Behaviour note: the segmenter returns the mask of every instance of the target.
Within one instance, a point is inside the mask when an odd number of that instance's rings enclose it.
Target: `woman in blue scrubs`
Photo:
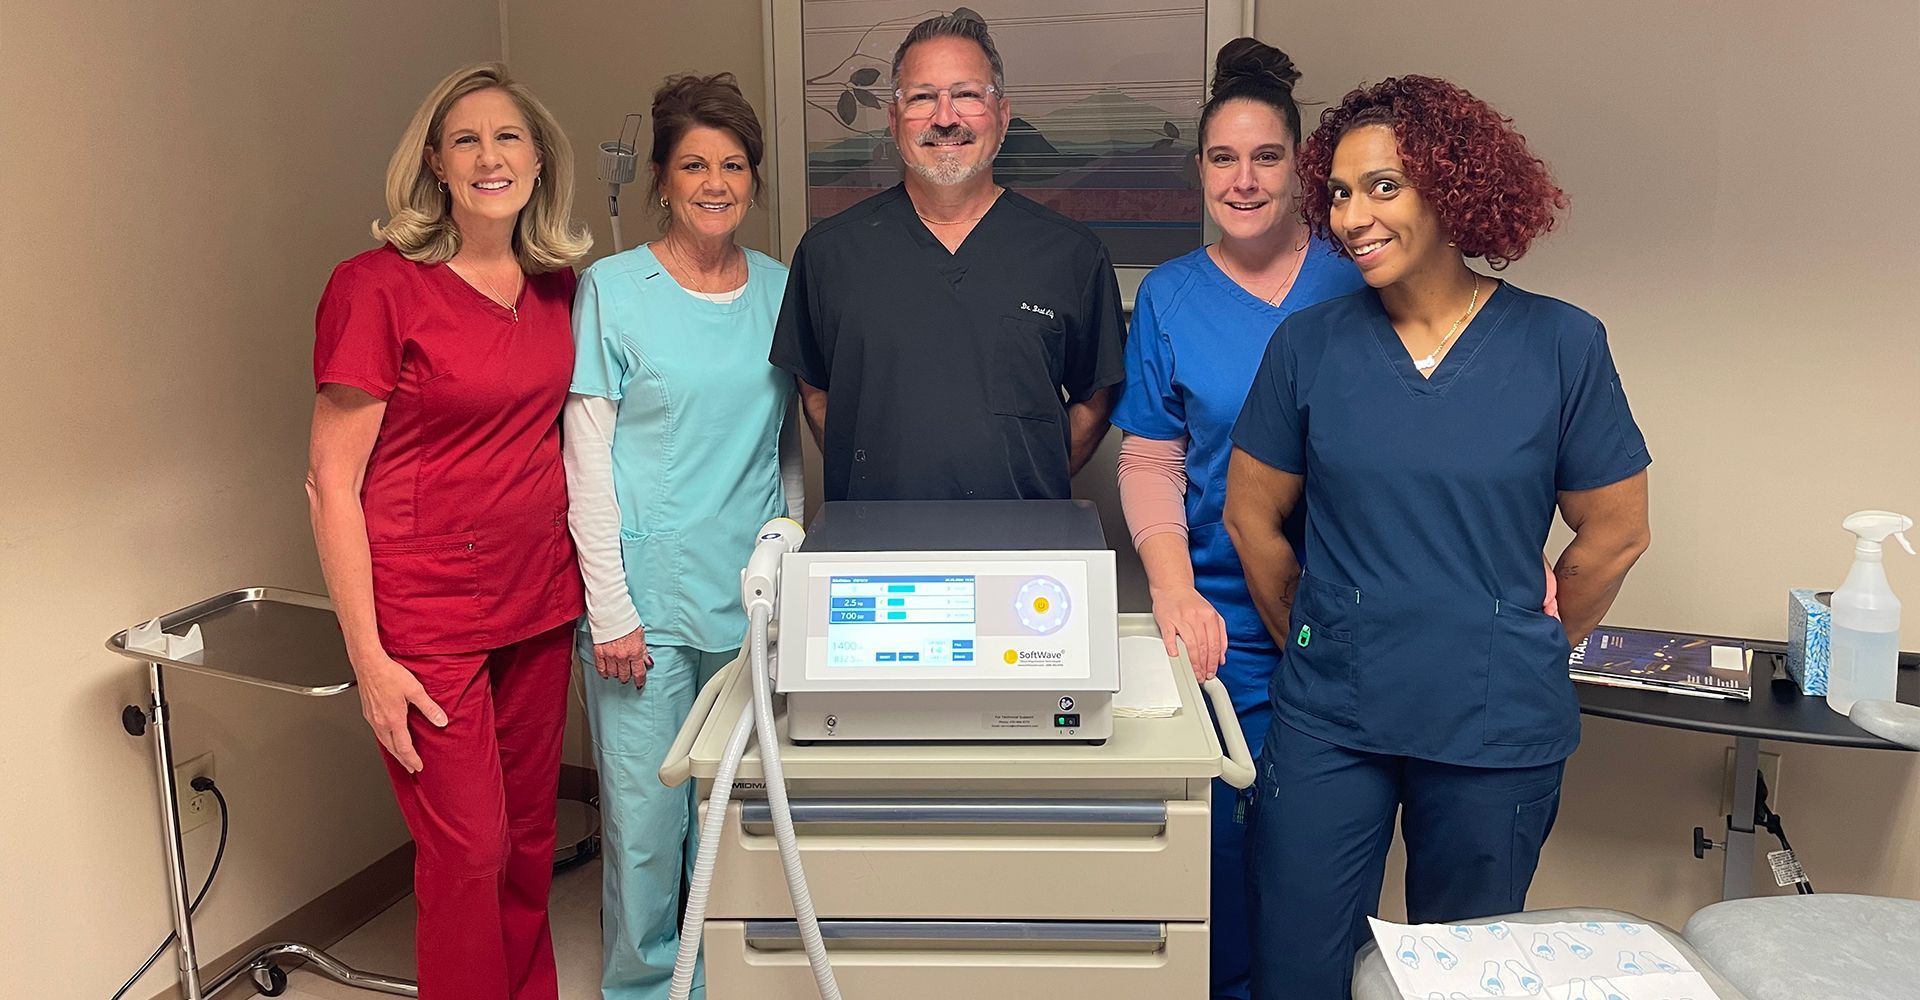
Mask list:
[[[1201,112],[1197,160],[1207,211],[1222,233],[1218,241],[1154,269],[1139,288],[1126,350],[1126,383],[1112,421],[1124,431],[1119,470],[1123,507],[1148,577],[1156,620],[1171,655],[1181,639],[1201,680],[1218,674],[1231,693],[1243,729],[1256,753],[1269,722],[1268,685],[1281,654],[1253,607],[1238,560],[1221,521],[1231,433],[1266,345],[1279,322],[1300,308],[1365,287],[1354,265],[1308,232],[1299,212],[1295,157],[1301,134],[1301,117],[1291,89],[1300,75],[1284,52],[1251,38],[1240,38],[1219,50],[1210,99]],[[1245,803],[1239,791],[1215,782],[1212,870],[1212,997],[1246,999],[1250,950],[1245,867]]]
[[[1348,997],[1353,958],[1376,908],[1396,811],[1407,848],[1406,906],[1411,922],[1453,922],[1520,910],[1558,805],[1564,761],[1579,740],[1578,706],[1567,669],[1570,641],[1598,624],[1648,540],[1646,445],[1632,418],[1600,321],[1577,308],[1475,271],[1466,261],[1482,257],[1497,272],[1549,229],[1566,199],[1509,121],[1465,91],[1440,80],[1408,75],[1353,93],[1327,112],[1300,154],[1303,203],[1309,225],[1355,261],[1369,288],[1289,316],[1270,343],[1234,432],[1225,517],[1261,618],[1288,652],[1274,681],[1274,713],[1260,762],[1252,822],[1256,997],[1325,1000]],[[1561,620],[1545,614],[1540,558],[1556,508],[1576,535],[1554,565]],[[1304,549],[1289,541],[1281,525],[1303,500],[1308,514]]]

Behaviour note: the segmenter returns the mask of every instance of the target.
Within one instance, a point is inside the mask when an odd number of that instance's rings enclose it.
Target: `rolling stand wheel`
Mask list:
[[[282,995],[288,987],[288,976],[277,964],[268,962],[255,965],[251,971],[251,977],[260,994],[269,997],[276,997]]]

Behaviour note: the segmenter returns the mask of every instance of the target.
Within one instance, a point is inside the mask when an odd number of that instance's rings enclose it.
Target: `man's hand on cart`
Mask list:
[[[595,668],[601,677],[621,683],[632,682],[637,689],[644,686],[648,669],[654,664],[647,649],[643,627],[637,627],[627,635],[611,641],[594,645]]]
[[[445,712],[430,698],[414,674],[385,654],[378,654],[353,665],[364,716],[382,746],[411,774],[423,771],[423,762],[414,748],[409,729],[409,708],[417,710],[435,727],[445,727],[448,721]]]

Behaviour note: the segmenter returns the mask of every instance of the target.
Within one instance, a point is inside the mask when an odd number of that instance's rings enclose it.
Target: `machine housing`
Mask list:
[[[1112,700],[1119,686],[1115,560],[1092,504],[1085,501],[840,501],[823,504],[799,550],[785,555],[781,564],[775,692],[786,696],[786,735],[799,741],[1104,741],[1112,733]]]

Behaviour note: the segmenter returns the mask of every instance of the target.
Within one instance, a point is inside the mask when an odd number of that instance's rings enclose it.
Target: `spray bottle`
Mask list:
[[[1852,567],[1832,599],[1832,622],[1827,700],[1829,707],[1845,716],[1857,701],[1871,699],[1896,700],[1900,614],[1900,603],[1890,588],[1882,563],[1883,542],[1891,534],[1910,556],[1916,552],[1903,533],[1915,526],[1912,518],[1886,511],[1861,511],[1847,517],[1842,526],[1857,536]]]

